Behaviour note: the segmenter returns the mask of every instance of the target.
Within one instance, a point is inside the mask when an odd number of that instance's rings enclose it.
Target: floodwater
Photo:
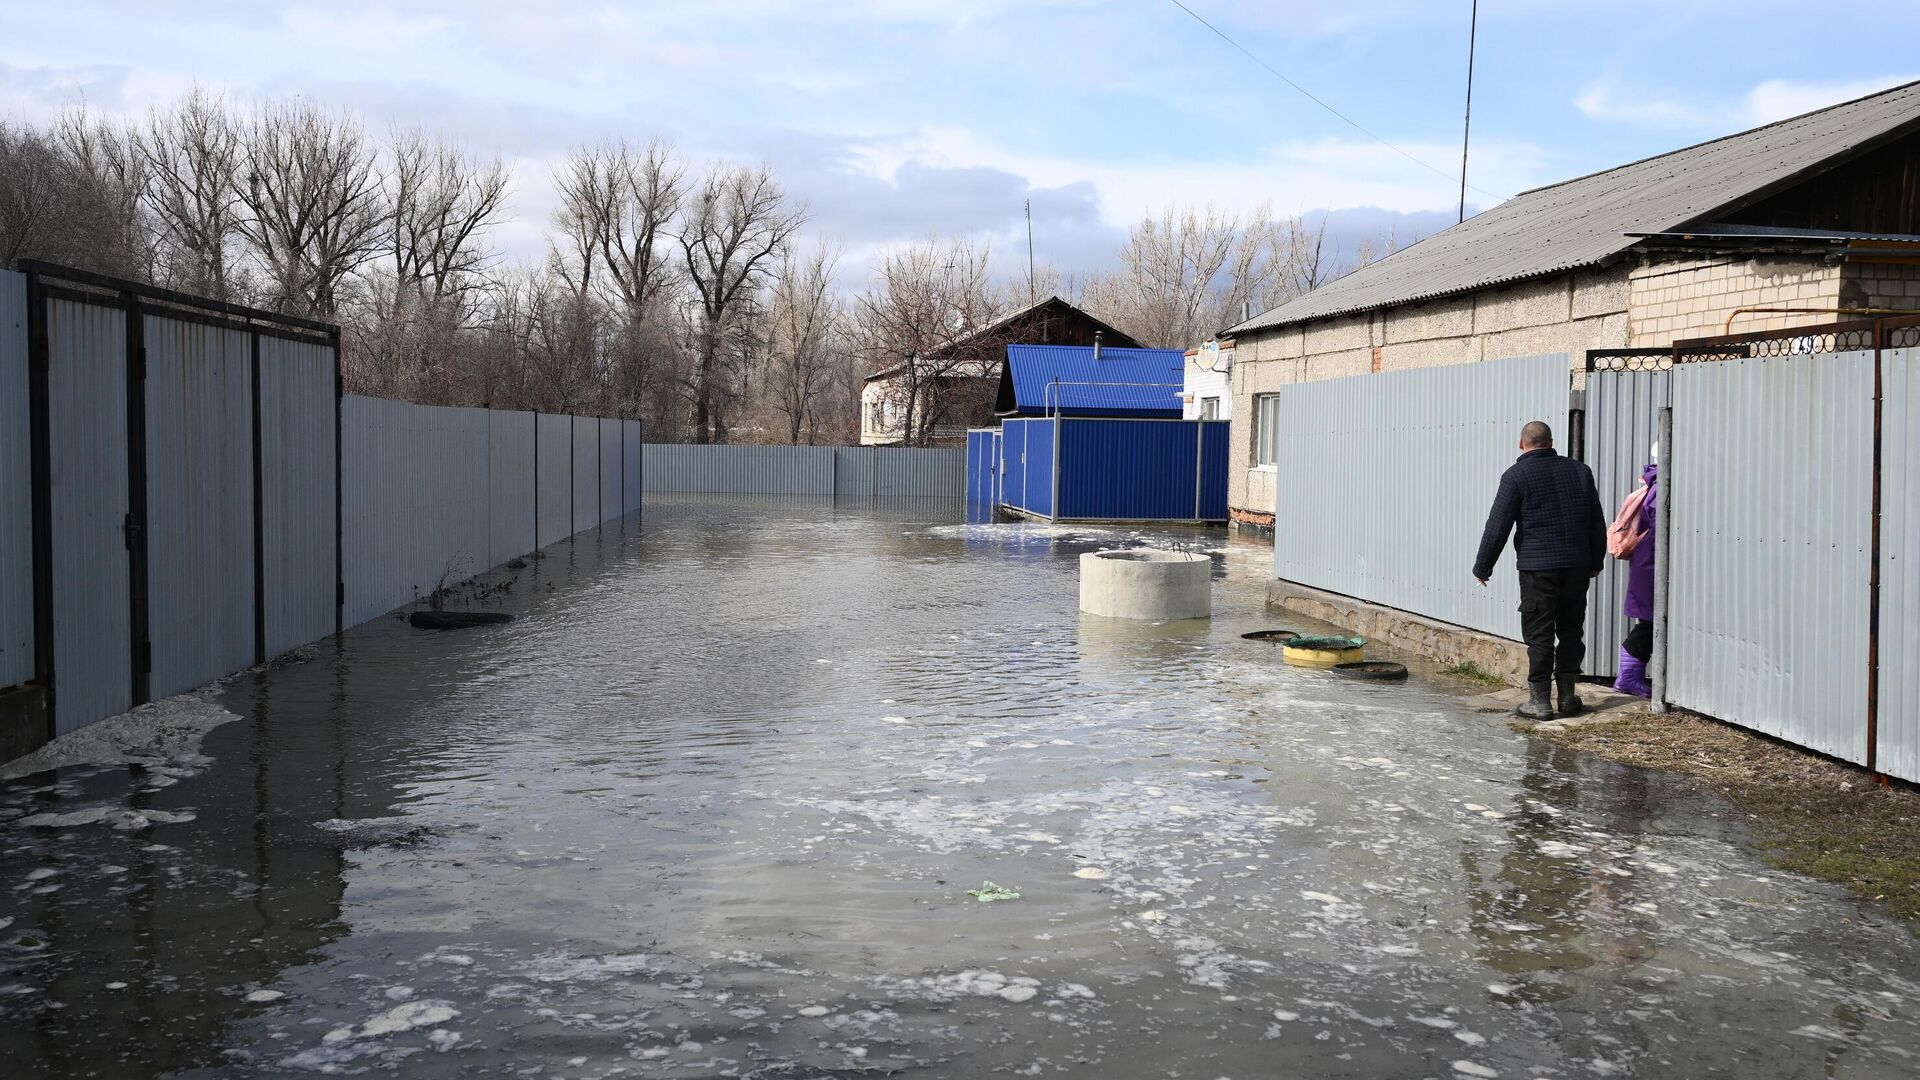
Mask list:
[[[0,1018],[5,1076],[205,1077],[364,1071],[410,1076],[845,1077],[865,1074],[1150,1077],[1910,1077],[1920,1070],[1920,948],[1908,931],[1820,884],[1767,868],[1728,806],[1678,779],[1612,765],[1520,737],[1430,679],[1377,687],[1287,668],[1242,631],[1290,623],[1260,609],[1268,548],[1221,535],[958,525],[958,513],[687,500],[559,546],[484,602],[521,614],[507,626],[435,635],[383,619],[290,663],[238,677],[212,700],[243,717],[208,736],[204,769],[71,768],[0,785]],[[1145,626],[1078,616],[1075,555],[1102,545],[1199,543],[1220,560],[1212,623]],[[969,896],[989,880],[1021,896],[993,903]]]

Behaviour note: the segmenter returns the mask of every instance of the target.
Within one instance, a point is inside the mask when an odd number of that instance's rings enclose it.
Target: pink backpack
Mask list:
[[[1607,545],[1609,556],[1619,560],[1629,560],[1635,550],[1648,534],[1648,530],[1643,526],[1641,510],[1649,489],[1644,484],[1628,495],[1622,504],[1619,512],[1607,531]]]

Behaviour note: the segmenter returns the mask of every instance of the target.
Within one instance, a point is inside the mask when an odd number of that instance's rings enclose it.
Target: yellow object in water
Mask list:
[[[1362,662],[1365,658],[1364,639],[1336,637],[1300,637],[1283,644],[1283,659],[1287,662],[1299,666],[1317,668],[1330,668],[1337,664]]]

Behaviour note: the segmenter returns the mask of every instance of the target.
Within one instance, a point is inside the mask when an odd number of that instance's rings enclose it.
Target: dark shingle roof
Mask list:
[[[1869,149],[1920,128],[1920,81],[1803,115],[1594,174],[1526,191],[1472,218],[1222,332],[1225,336],[1429,299],[1611,262],[1638,242],[1630,234],[1660,233],[1733,211]]]

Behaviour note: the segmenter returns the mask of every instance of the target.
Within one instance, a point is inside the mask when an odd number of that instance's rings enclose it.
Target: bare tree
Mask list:
[[[834,367],[841,365],[833,350],[843,309],[831,289],[839,254],[820,243],[800,257],[790,250],[784,253],[771,294],[769,309],[768,354],[769,368],[765,383],[776,410],[786,421],[788,443],[799,443],[804,428],[810,445],[818,428],[816,404],[829,391]]]
[[[577,293],[593,293],[621,306],[625,322],[616,345],[615,369],[622,396],[631,405],[653,394],[658,359],[664,358],[665,300],[675,281],[668,232],[686,197],[685,174],[670,144],[655,139],[640,150],[622,140],[576,150],[554,176],[562,200],[553,222],[562,235],[554,241],[553,265]]]
[[[234,299],[232,255],[240,231],[241,205],[236,183],[243,154],[240,133],[222,100],[197,86],[167,112],[151,111],[137,142],[148,176],[144,197],[159,227],[167,276],[174,287],[224,300]]]
[[[987,270],[990,249],[963,239],[928,242],[883,254],[873,271],[874,282],[858,299],[856,309],[861,354],[872,370],[894,372],[883,384],[884,404],[900,417],[903,444],[926,445],[940,422],[956,409],[956,391],[968,381],[985,381],[1003,358],[1004,343],[976,342],[978,348],[958,348],[993,321],[1002,309]]]
[[[678,238],[698,317],[697,350],[692,376],[693,425],[695,442],[706,443],[714,439],[715,385],[730,319],[768,276],[772,265],[805,220],[804,209],[790,205],[768,166],[746,167],[722,163],[711,169],[689,200]]]
[[[1122,271],[1094,283],[1088,288],[1088,302],[1144,343],[1158,347],[1184,347],[1206,339],[1250,304],[1264,301],[1270,295],[1277,271],[1271,239],[1275,232],[1269,210],[1264,205],[1244,216],[1220,211],[1212,206],[1165,211],[1136,225],[1121,253]]]
[[[67,229],[72,261],[84,262],[85,268],[128,278],[148,278],[153,268],[154,246],[142,204],[147,174],[133,134],[92,116],[83,106],[64,111],[53,127],[53,139],[63,166],[63,196],[68,202]]]
[[[243,182],[238,189],[245,209],[241,229],[267,275],[271,303],[284,310],[329,316],[337,311],[343,281],[379,253],[389,221],[377,156],[358,123],[349,116],[327,114],[312,106],[270,103],[259,108],[247,130]]]
[[[0,265],[11,266],[17,259],[34,257],[60,261],[65,242],[68,205],[63,193],[63,169],[57,149],[41,132],[0,121]]]
[[[496,255],[486,241],[489,230],[501,220],[509,187],[509,173],[499,157],[484,161],[469,156],[456,145],[415,130],[396,134],[391,146],[390,200],[391,226],[385,238],[395,277],[400,284],[416,287],[423,296],[432,300],[459,298],[481,281]]]
[[[1280,264],[1288,295],[1299,295],[1309,292],[1341,275],[1335,255],[1326,248],[1328,215],[1322,212],[1317,223],[1310,225],[1298,214],[1290,218],[1273,236],[1274,260]]]

